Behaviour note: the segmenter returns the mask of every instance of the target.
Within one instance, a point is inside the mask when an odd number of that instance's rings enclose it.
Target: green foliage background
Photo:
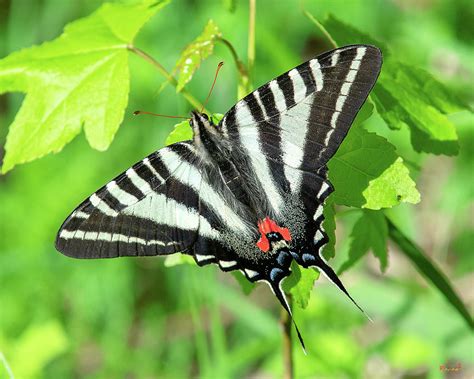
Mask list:
[[[316,272],[296,269],[284,288],[293,295],[295,317],[304,335],[309,353],[306,357],[294,342],[295,377],[354,378],[441,378],[448,374],[439,365],[461,368],[456,377],[474,376],[472,327],[473,284],[473,156],[474,52],[472,48],[473,6],[467,1],[430,0],[330,1],[295,2],[262,0],[257,2],[255,64],[247,64],[249,4],[245,1],[126,1],[103,5],[100,0],[60,1],[3,0],[0,4],[0,89],[0,145],[4,146],[0,182],[0,377],[30,378],[191,377],[228,378],[249,376],[282,377],[283,370],[279,306],[267,287],[239,287],[240,277],[219,272],[215,267],[196,268],[177,257],[165,260],[158,258],[76,261],[54,252],[53,241],[61,222],[82,199],[145,155],[190,133],[184,123],[173,129],[173,120],[132,116],[136,108],[168,114],[185,114],[205,98],[218,61],[226,61],[207,109],[222,114],[243,94],[318,53],[331,49],[333,44],[372,43],[384,49],[384,66],[379,82],[330,166],[330,176],[336,190],[325,210],[327,231],[338,239],[325,252],[355,298],[375,320],[371,324],[324,279],[315,282]],[[162,66],[152,65],[143,50]],[[236,67],[233,52],[241,59]]]

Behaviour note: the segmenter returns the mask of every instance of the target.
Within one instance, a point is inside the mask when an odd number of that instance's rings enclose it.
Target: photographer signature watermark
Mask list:
[[[463,368],[462,367],[461,363],[458,362],[455,366],[452,366],[447,364],[443,364],[439,366],[440,371],[445,372],[454,372],[459,371]]]

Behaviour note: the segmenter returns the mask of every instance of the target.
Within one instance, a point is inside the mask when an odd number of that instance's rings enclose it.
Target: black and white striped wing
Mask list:
[[[330,51],[306,62],[262,86],[237,103],[222,119],[220,125],[222,131],[235,145],[242,146],[250,158],[255,173],[266,191],[270,202],[277,213],[282,209],[284,192],[298,193],[304,185],[304,172],[316,173],[325,178],[325,164],[334,155],[349,129],[351,124],[375,83],[380,71],[382,60],[380,49],[366,45],[352,45]]]
[[[334,155],[347,133],[354,119],[375,83],[381,69],[382,57],[379,48],[366,45],[353,45],[332,50],[302,64],[262,86],[242,99],[224,116],[219,125],[225,137],[248,157],[254,175],[258,179],[278,223],[290,229],[294,245],[299,247],[291,253],[299,264],[305,267],[315,266],[325,273],[342,290],[347,293],[336,275],[324,261],[320,254],[322,247],[329,241],[323,227],[323,203],[333,189],[326,176],[326,163]],[[289,272],[280,266],[280,273],[269,280],[274,289]],[[304,210],[303,215],[295,215],[294,211],[300,204]]]
[[[56,248],[67,256],[78,258],[108,258],[122,256],[160,255],[181,252],[192,254],[193,245],[199,233],[212,239],[217,233],[200,213],[199,194],[202,184],[202,178],[199,171],[199,160],[191,143],[184,142],[169,146],[156,152],[139,162],[86,199],[64,222],[57,235]]]

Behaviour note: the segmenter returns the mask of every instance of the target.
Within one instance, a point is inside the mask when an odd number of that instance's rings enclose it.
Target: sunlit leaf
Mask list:
[[[176,253],[166,257],[164,261],[164,266],[167,267],[171,267],[183,264],[190,264],[195,265],[195,261],[192,256],[186,254]]]
[[[340,274],[352,266],[363,256],[369,251],[372,251],[375,256],[379,259],[381,272],[384,272],[387,266],[388,261],[387,254],[387,246],[388,230],[386,220],[384,214],[379,211],[364,210],[354,226],[350,235],[350,247],[348,260],[342,264],[339,270]]]
[[[420,200],[420,193],[417,191],[415,182],[410,178],[408,168],[404,165],[402,157],[398,157],[395,162],[388,167],[384,172],[375,179],[371,180],[367,188],[363,191],[363,195],[366,201],[362,208],[374,209],[389,208],[402,202],[417,204]]]
[[[62,35],[53,41],[15,52],[0,61],[0,93],[17,91],[27,93],[20,110],[10,128],[5,148],[6,152],[2,172],[10,170],[17,164],[30,161],[52,152],[58,152],[84,128],[87,140],[94,149],[103,150],[108,148],[123,118],[129,92],[128,47],[140,29],[167,1],[145,1],[135,5],[114,4],[106,3],[89,16],[73,22],[66,26]]]
[[[192,139],[193,135],[192,130],[189,123],[189,120],[185,120],[175,125],[173,130],[168,136],[165,142],[166,146],[174,143]],[[224,114],[216,113],[211,115],[211,119],[216,126],[222,118]]]
[[[185,120],[175,125],[173,130],[168,136],[166,139],[165,144],[168,145],[178,142],[192,139],[193,134],[188,120]]]
[[[342,205],[375,209],[386,207],[391,207],[401,202],[415,203],[419,201],[419,195],[409,174],[400,157],[396,154],[394,146],[384,138],[365,130],[359,125],[354,125],[334,157],[328,163],[330,179],[335,188],[335,192],[332,196],[335,203]],[[382,186],[388,184],[388,189]],[[390,182],[393,178],[395,182]]]
[[[202,61],[211,55],[213,50],[216,39],[222,35],[213,20],[209,20],[202,33],[191,43],[184,50],[176,64],[175,70],[179,71],[178,84],[176,88],[177,92],[181,91],[184,87],[192,78],[195,72],[199,67]]]

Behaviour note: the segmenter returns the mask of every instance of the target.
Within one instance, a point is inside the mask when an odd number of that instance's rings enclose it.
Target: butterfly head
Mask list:
[[[193,130],[195,136],[201,136],[204,134],[216,134],[216,125],[212,121],[207,114],[195,111],[191,111],[191,116],[189,121],[190,125]]]

